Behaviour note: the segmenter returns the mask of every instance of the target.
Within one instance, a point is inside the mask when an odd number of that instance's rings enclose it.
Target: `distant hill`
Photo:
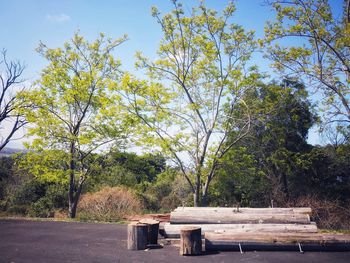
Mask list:
[[[10,156],[14,154],[23,152],[27,152],[29,150],[24,149],[12,148],[6,147],[0,151],[0,157]]]

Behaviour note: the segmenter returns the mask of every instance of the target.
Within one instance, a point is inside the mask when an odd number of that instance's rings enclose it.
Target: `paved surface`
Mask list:
[[[187,257],[179,256],[177,247],[170,246],[166,246],[160,249],[154,249],[146,251],[128,251],[126,248],[126,225],[98,224],[78,223],[56,222],[42,222],[18,220],[0,220],[0,262],[13,263],[32,262],[39,263],[43,262],[53,263],[58,262],[62,263],[67,262],[82,262],[86,263],[95,262],[103,263],[106,262],[125,263],[160,262],[202,262],[219,263],[240,262],[257,263],[255,262],[274,263],[279,263],[283,262],[290,263],[294,262],[301,263],[305,262],[326,263],[335,262],[337,263],[350,262],[350,252],[309,252],[302,254],[295,252],[249,252],[242,254],[235,252],[223,252],[193,257]]]

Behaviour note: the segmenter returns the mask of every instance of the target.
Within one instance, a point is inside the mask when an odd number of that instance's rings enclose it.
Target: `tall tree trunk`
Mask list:
[[[205,207],[207,206],[207,200],[208,202],[207,198],[207,194],[205,193],[206,194],[203,193],[201,198],[201,202],[200,206]]]
[[[193,192],[194,203],[194,207],[198,207],[199,205],[199,193],[196,189],[194,193]]]
[[[288,184],[287,177],[286,173],[284,173],[280,176],[282,176],[283,190],[284,193],[287,199],[289,199],[289,195]]]
[[[194,198],[194,207],[196,207],[200,206],[200,194],[201,178],[201,167],[199,167],[197,168],[196,179],[195,185]]]
[[[84,177],[81,177],[79,181],[79,184],[75,193],[74,194],[74,199],[73,203],[70,204],[69,209],[69,214],[70,218],[74,218],[76,217],[76,213],[78,205],[78,204],[82,190],[84,181],[85,180]]]
[[[77,205],[75,202],[74,194],[75,190],[75,171],[76,167],[75,160],[75,143],[73,140],[70,145],[70,165],[69,170],[70,168],[69,175],[69,189],[68,193],[69,209],[69,217],[71,218],[75,218]]]

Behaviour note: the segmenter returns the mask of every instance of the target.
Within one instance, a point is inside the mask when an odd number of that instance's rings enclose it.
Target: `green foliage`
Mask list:
[[[154,182],[147,182],[139,186],[137,190],[138,194],[143,202],[145,208],[151,211],[169,211],[181,205],[185,205],[189,206],[193,204],[191,198],[191,190],[184,177],[177,171],[172,169],[168,169],[162,173],[158,174]]]
[[[48,198],[44,197],[39,199],[31,205],[28,211],[28,215],[32,217],[45,217],[43,218],[49,217],[53,217],[54,213],[54,207],[52,201]]]
[[[31,146],[36,149],[50,148],[55,149],[69,149],[71,142],[75,142],[81,150],[87,152],[97,147],[100,143],[105,141],[104,137],[108,135],[109,129],[108,111],[115,103],[109,99],[111,88],[115,86],[115,82],[120,76],[120,62],[114,58],[110,51],[125,41],[125,37],[114,40],[106,38],[102,33],[98,39],[90,43],[77,33],[71,41],[65,43],[63,48],[51,49],[41,43],[37,51],[49,61],[49,65],[43,70],[41,78],[36,84],[36,88],[22,95],[33,103],[35,108],[26,112],[28,121],[36,125],[29,129],[29,135],[36,135]]]
[[[336,147],[330,145],[323,147],[314,147],[309,153],[299,154],[298,159],[302,161],[295,166],[294,175],[291,182],[295,196],[301,196],[306,192],[311,195],[318,196],[323,199],[332,200],[336,200],[341,203],[346,204],[350,197],[350,177],[348,173],[350,166],[350,146],[347,144]]]
[[[34,178],[27,180],[22,184],[17,185],[15,192],[10,196],[7,197],[7,211],[14,214],[27,215],[37,217],[52,217],[56,209],[67,209],[67,191],[62,185],[44,182],[38,180]]]
[[[123,124],[125,118],[119,112],[118,102],[121,98],[116,91],[116,81],[121,77],[120,62],[111,54],[115,48],[126,40],[126,36],[115,40],[108,38],[101,34],[97,40],[89,42],[77,33],[61,48],[52,49],[41,43],[37,50],[50,64],[43,70],[40,78],[32,90],[22,93],[23,98],[32,102],[33,106],[25,111],[26,118],[31,124],[28,133],[33,139],[29,146],[35,151],[33,158],[45,151],[44,157],[50,157],[49,160],[40,160],[36,159],[36,163],[27,162],[27,169],[36,176],[51,180],[66,181],[69,185],[69,211],[71,217],[75,217],[77,206],[84,182],[94,169],[92,153],[100,147],[113,141],[117,142],[123,138],[131,126]],[[58,169],[47,169],[46,162],[61,167]]]
[[[347,21],[346,5],[344,3],[344,10],[342,14],[333,13],[328,0],[298,0],[288,1],[275,0],[269,1],[277,13],[275,21],[268,22],[265,29],[266,35],[266,41],[269,47],[268,56],[274,62],[273,66],[280,72],[298,77],[304,77],[314,87],[316,91],[322,91],[324,96],[323,103],[324,119],[324,126],[330,122],[334,122],[343,127],[349,128],[348,126],[350,119],[350,92],[349,88],[350,56],[348,49],[350,42],[350,28]],[[285,39],[288,40],[293,39],[297,39],[292,43],[300,43],[287,46],[283,44]]]
[[[6,192],[5,194],[5,189],[12,174],[13,164],[13,159],[10,157],[1,157],[0,160],[0,200],[3,199],[4,199]]]
[[[312,106],[307,98],[307,93],[303,85],[295,81],[288,79],[283,81],[279,86],[275,83],[267,85],[260,85],[246,93],[245,100],[251,105],[252,117],[252,126],[248,136],[242,140],[239,144],[242,148],[230,151],[231,159],[223,159],[223,171],[227,171],[230,176],[226,179],[232,190],[230,192],[226,190],[226,203],[238,202],[242,202],[246,204],[268,205],[272,199],[278,202],[282,205],[292,192],[289,188],[290,181],[295,172],[296,167],[304,159],[298,154],[308,152],[311,148],[306,141],[309,128],[315,123],[316,118],[312,111]],[[235,110],[240,114],[240,107]],[[228,143],[235,137],[230,137]],[[225,186],[224,182],[219,188]],[[236,131],[232,131],[234,136]]]
[[[164,171],[166,166],[164,157],[158,154],[154,155],[150,154],[138,155],[131,153],[116,151],[113,150],[108,153],[99,156],[97,160],[98,166],[91,179],[86,186],[88,191],[97,190],[103,186],[110,186],[112,187],[120,185],[135,188],[140,184],[147,182],[153,182],[158,174]]]
[[[232,126],[239,127],[241,132],[237,134],[238,140],[246,134],[249,124],[249,107],[242,99],[244,92],[255,85],[261,77],[256,67],[248,67],[251,55],[258,45],[254,39],[254,32],[245,30],[240,26],[231,22],[235,6],[230,2],[221,14],[214,10],[207,8],[202,1],[199,6],[187,12],[179,1],[173,1],[174,8],[170,13],[161,15],[157,8],[152,8],[152,14],[161,26],[163,36],[158,49],[158,59],[151,60],[138,53],[136,66],[146,71],[150,81],[139,81],[126,74],[122,83],[128,99],[130,111],[134,113],[136,117],[135,121],[141,122],[143,128],[139,130],[142,136],[138,142],[144,147],[149,146],[160,150],[172,159],[180,169],[194,195],[195,206],[199,204],[202,195],[206,197],[209,185],[214,176],[218,161],[232,145],[223,144]],[[232,109],[238,104],[246,105],[246,110],[237,118],[232,113]]]
[[[45,196],[47,184],[39,182],[35,180],[30,180],[27,182],[18,189],[18,191],[14,194],[12,202],[15,205],[30,205],[40,199],[40,198]]]
[[[38,181],[50,183],[59,183],[63,184],[68,183],[68,169],[69,157],[67,153],[61,150],[53,149],[46,149],[48,150],[34,151],[29,151],[24,154],[18,155],[16,159],[16,167],[25,174],[29,174],[37,178]]]
[[[251,207],[266,207],[269,203],[269,199],[270,185],[263,171],[259,170],[259,166],[257,160],[254,159],[254,155],[251,154],[247,147],[240,146],[233,149],[223,158],[220,170],[218,172],[221,174],[213,182],[210,196],[209,197],[209,204],[213,206],[235,206],[237,205]]]
[[[62,185],[49,183],[45,183],[33,178],[22,185],[21,184],[14,194],[10,199],[9,206],[9,213],[17,213],[25,215],[27,214],[31,216],[38,217],[52,217],[55,209],[59,208],[63,209],[67,208],[67,191]]]

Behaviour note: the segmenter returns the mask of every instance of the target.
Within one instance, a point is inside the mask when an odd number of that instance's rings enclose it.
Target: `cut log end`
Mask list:
[[[202,252],[202,250],[201,227],[185,227],[181,229],[180,234],[180,255],[200,255]]]
[[[135,222],[130,224],[129,224],[127,228],[128,235],[127,236],[127,246],[128,250],[143,250],[147,248],[148,238],[148,225]]]
[[[141,222],[139,223],[147,225],[148,229],[148,235],[147,240],[148,238],[148,244],[151,245],[157,245],[158,241],[159,223],[159,221],[151,219],[143,219],[139,221]]]

